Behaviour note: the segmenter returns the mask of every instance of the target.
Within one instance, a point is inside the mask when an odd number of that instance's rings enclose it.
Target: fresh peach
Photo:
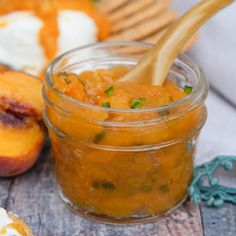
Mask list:
[[[42,120],[42,110],[43,102],[41,94],[42,82],[38,79],[22,72],[10,70],[1,70],[0,73],[0,176],[4,177],[17,175],[27,170],[34,164],[38,157],[44,143],[45,135],[45,131]]]

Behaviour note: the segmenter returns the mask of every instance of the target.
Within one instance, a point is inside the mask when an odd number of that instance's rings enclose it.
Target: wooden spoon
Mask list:
[[[232,3],[235,0],[203,0],[193,7],[186,13],[177,21],[170,28],[158,43],[151,49],[148,52],[143,58],[127,75],[123,77],[120,81],[126,81],[144,83],[150,83],[161,86],[165,80],[167,76],[169,70],[173,62],[183,47],[198,29],[209,19],[216,13],[226,6]]]

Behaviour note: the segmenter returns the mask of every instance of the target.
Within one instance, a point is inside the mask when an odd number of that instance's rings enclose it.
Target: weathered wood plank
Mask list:
[[[235,236],[236,234],[236,206],[232,204],[228,203],[226,203],[223,207],[219,208],[212,208],[208,207],[203,204],[201,205],[202,219],[204,227],[204,236]]]
[[[186,204],[167,217],[157,222],[149,224],[130,226],[117,226],[107,225],[90,221],[76,215],[67,208],[58,197],[55,178],[54,177],[52,163],[49,157],[49,146],[46,146],[36,166],[27,173],[12,179],[0,179],[0,201],[1,205],[23,217],[30,225],[35,235],[36,236],[122,236],[195,236],[203,236],[199,209],[189,203]]]
[[[176,210],[171,214],[167,217],[164,218],[160,223],[160,232],[158,235],[183,236],[202,236],[203,234],[201,218],[200,211],[198,207],[193,205],[189,202],[186,202],[182,207]]]
[[[13,181],[13,179],[6,178],[2,178],[1,180],[0,178],[0,206],[4,207],[6,206],[9,199],[9,195],[10,189],[12,185]]]

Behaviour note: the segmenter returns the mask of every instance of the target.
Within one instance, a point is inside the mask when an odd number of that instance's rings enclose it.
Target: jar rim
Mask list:
[[[187,63],[194,66],[195,71],[194,72],[198,79],[196,85],[193,89],[192,92],[183,98],[165,105],[143,108],[136,109],[112,108],[106,108],[82,102],[64,94],[53,86],[52,75],[55,67],[61,60],[70,55],[79,51],[94,48],[113,46],[138,46],[148,48],[154,47],[154,44],[149,44],[149,43],[130,41],[131,42],[113,41],[111,42],[100,42],[86,45],[74,48],[56,57],[48,67],[46,73],[46,78],[45,82],[47,87],[55,94],[60,97],[76,105],[79,105],[86,108],[117,113],[130,113],[151,112],[155,112],[155,111],[159,112],[180,106],[192,100],[203,96],[200,95],[204,94],[204,90],[206,90],[208,86],[206,81],[205,76],[202,70],[190,57],[183,53],[179,54],[179,55],[175,60],[173,64],[178,63],[178,64],[187,65]],[[202,100],[204,101],[206,97],[206,93]],[[188,62],[184,62],[184,60]]]

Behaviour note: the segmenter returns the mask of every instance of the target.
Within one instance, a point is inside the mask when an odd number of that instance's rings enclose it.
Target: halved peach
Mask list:
[[[45,131],[42,120],[42,108],[43,102],[41,94],[42,82],[38,79],[22,72],[20,72],[9,70],[0,71],[0,176],[6,177],[7,176],[11,176],[19,174],[27,170],[34,164],[38,157],[44,143],[45,135]]]

